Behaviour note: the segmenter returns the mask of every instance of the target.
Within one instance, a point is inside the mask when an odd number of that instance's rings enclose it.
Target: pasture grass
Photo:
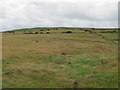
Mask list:
[[[118,47],[116,44],[112,44],[108,41],[103,38],[95,36],[96,35],[85,33],[86,32],[81,33],[61,34],[62,33],[48,34],[23,34],[19,32],[14,34],[3,33],[3,62],[2,60],[3,66],[3,88],[73,88],[73,87],[75,80],[80,80],[80,82],[78,86],[80,88],[117,88],[118,86]]]

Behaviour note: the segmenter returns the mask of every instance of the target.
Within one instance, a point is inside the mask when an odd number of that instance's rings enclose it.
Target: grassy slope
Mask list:
[[[6,88],[10,87],[21,88],[19,87],[28,88],[35,88],[44,87],[48,88],[53,87],[59,88],[58,87],[72,88],[75,81],[76,80],[80,80],[80,83],[78,87],[83,88],[111,88],[118,87],[118,82],[117,84],[118,76],[118,71],[117,58],[118,56],[117,45],[111,43],[105,40],[104,38],[98,37],[94,35],[86,33],[82,32],[84,33],[72,34],[59,34],[61,33],[55,34],[17,34],[17,33],[13,35],[11,34],[3,34],[3,87]],[[101,61],[102,59],[103,63],[102,65]],[[35,41],[37,40],[38,42]]]

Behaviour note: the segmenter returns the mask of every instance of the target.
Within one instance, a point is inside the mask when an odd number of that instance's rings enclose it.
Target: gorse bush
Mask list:
[[[35,34],[39,34],[39,32],[35,32]]]
[[[66,33],[72,33],[72,31],[66,31]]]

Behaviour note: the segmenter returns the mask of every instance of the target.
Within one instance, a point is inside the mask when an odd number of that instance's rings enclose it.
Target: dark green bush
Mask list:
[[[67,31],[64,33],[72,33],[72,31]]]

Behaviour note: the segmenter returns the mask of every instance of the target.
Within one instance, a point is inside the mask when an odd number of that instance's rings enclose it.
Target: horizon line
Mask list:
[[[41,26],[37,27],[29,27],[17,28],[12,29],[0,30],[1,32],[4,31],[10,31],[15,30],[24,29],[37,28],[47,28],[45,27],[53,28],[57,27],[58,28],[66,27],[71,28],[90,28],[103,29],[112,29],[110,28],[114,29],[113,28],[117,29],[115,28],[119,29],[119,27],[86,27],[74,26]]]

